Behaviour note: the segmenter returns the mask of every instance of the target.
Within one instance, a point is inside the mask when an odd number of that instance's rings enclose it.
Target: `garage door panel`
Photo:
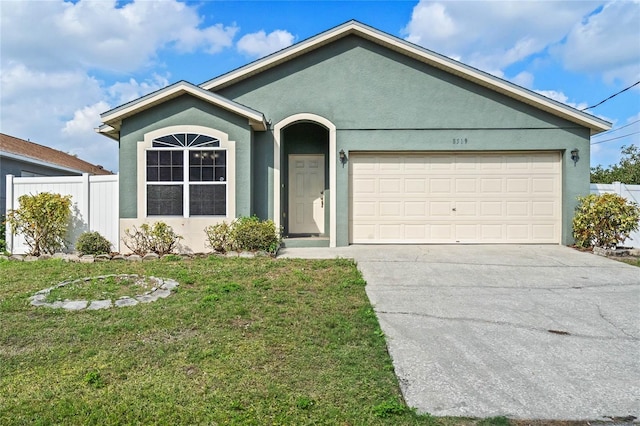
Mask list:
[[[363,154],[353,153],[350,157],[350,242],[357,243],[392,242],[397,243],[453,243],[457,242],[476,243],[560,243],[561,194],[561,169],[559,152],[536,153],[402,154]]]
[[[479,178],[480,184],[480,190],[483,194],[492,193],[501,193],[504,191],[503,186],[503,180],[499,178],[483,178]]]
[[[432,202],[427,201],[429,206],[429,217],[433,218],[436,217],[444,217],[448,218],[451,216],[452,208],[452,203],[448,201],[430,201]],[[427,217],[424,218],[426,221]]]
[[[534,194],[553,194],[557,189],[555,184],[555,180],[551,178],[532,178],[531,180],[532,186],[532,190]]]
[[[455,181],[455,192],[459,194],[460,193],[472,193],[472,194],[477,192],[477,179],[473,178],[456,178]]]
[[[443,194],[447,194],[451,193],[452,189],[451,179],[447,178],[432,178],[429,182],[429,189],[431,194],[436,194],[438,193]]]
[[[407,218],[424,218],[426,214],[427,210],[427,201],[408,201],[404,203],[404,213]]]
[[[426,178],[404,178],[404,194],[415,194],[424,195],[427,187],[427,182]]]
[[[506,178],[506,192],[510,194],[515,194],[529,197],[528,196],[530,192],[530,178]]]
[[[397,194],[401,192],[401,178],[387,178],[381,177],[379,180],[379,192],[383,194],[386,193]]]

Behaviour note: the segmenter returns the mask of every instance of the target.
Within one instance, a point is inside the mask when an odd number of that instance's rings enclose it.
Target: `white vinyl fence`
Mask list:
[[[69,243],[68,250],[73,250],[73,246],[78,236],[85,231],[97,231],[111,242],[113,251],[119,251],[119,218],[118,175],[111,175],[91,176],[87,174],[80,176],[50,177],[15,177],[7,174],[6,181],[6,211],[17,209],[19,205],[18,198],[24,194],[33,195],[44,192],[57,193],[63,195],[72,195],[72,218],[67,239]],[[14,254],[22,254],[27,253],[29,249],[21,235],[13,235],[7,225],[7,250]]]
[[[613,193],[617,194],[625,198],[629,201],[635,202],[636,204],[640,205],[640,185],[627,185],[619,182],[615,182],[612,184],[591,184],[590,188],[590,192],[594,194]],[[630,237],[623,244],[624,246],[629,247],[640,248],[640,231],[636,231],[630,235]]]

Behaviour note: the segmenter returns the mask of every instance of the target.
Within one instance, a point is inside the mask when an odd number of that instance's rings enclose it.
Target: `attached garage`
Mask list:
[[[556,243],[560,243],[562,235],[562,172],[561,153],[552,151],[538,152],[491,152],[439,153],[427,152],[405,153],[351,153],[349,174],[350,184],[350,243]]]

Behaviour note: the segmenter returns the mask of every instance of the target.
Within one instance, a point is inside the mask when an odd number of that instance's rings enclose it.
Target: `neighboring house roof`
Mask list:
[[[90,163],[76,157],[54,149],[8,135],[0,133],[0,156],[36,163],[45,166],[80,173],[87,173],[99,175],[107,175],[112,173],[101,166]]]
[[[117,140],[122,120],[130,116],[169,100],[185,94],[189,94],[211,104],[229,111],[247,119],[251,127],[255,130],[267,130],[267,121],[262,113],[216,94],[185,81],[178,82],[133,101],[103,113],[101,117],[104,124],[97,129],[97,131]]]

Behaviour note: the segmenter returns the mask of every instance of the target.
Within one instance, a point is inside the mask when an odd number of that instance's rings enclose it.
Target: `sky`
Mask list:
[[[582,110],[640,81],[640,1],[237,1],[139,1],[0,0],[0,132],[67,152],[113,171],[118,172],[117,142],[93,131],[100,123],[100,113],[181,80],[199,84],[283,48],[354,19]],[[612,130],[591,138],[591,166],[618,163],[622,145],[640,145],[640,84],[587,111],[612,123]]]

